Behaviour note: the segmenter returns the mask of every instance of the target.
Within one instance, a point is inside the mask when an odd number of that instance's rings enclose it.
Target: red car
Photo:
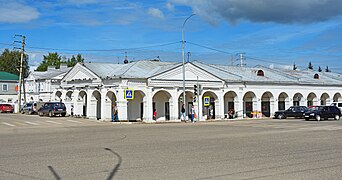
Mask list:
[[[8,112],[13,113],[14,111],[14,109],[12,105],[8,104],[0,104],[0,113]]]

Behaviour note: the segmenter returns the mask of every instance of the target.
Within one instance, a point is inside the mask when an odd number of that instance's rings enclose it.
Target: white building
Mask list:
[[[317,72],[310,70],[289,70],[271,69],[263,66],[249,67],[242,67],[206,64],[197,61],[185,63],[186,106],[187,112],[193,103],[194,93],[194,86],[198,83],[201,87],[201,93],[195,105],[196,110],[200,120],[211,119],[224,119],[230,109],[234,109],[239,118],[244,117],[250,117],[258,111],[265,116],[272,116],[275,111],[288,108],[293,105],[325,105],[335,101],[342,100],[341,94],[342,78],[339,74],[328,72]],[[171,120],[180,121],[183,85],[182,63],[151,61],[137,61],[132,63],[124,64],[102,63],[79,63],[74,68],[67,72],[56,89],[49,89],[52,94],[50,100],[57,101],[62,100],[66,104],[68,113],[70,113],[70,106],[74,105],[74,114],[91,118],[105,120],[110,120],[112,115],[112,104],[118,105],[119,120],[133,120],[152,121],[153,108],[157,110],[157,120]],[[125,100],[124,93],[126,89],[134,89],[134,100]],[[205,96],[210,98],[210,106],[204,106],[203,100]]]
[[[53,92],[54,93],[56,89],[60,88],[60,82],[63,77],[71,68],[67,68],[67,66],[66,65],[62,65],[61,64],[60,69],[55,69],[55,67],[53,66],[49,66],[47,70],[42,72],[37,71],[33,71],[29,73],[29,76],[25,79],[25,83],[26,99],[28,102],[31,101],[42,101],[46,102],[51,101],[55,101]]]

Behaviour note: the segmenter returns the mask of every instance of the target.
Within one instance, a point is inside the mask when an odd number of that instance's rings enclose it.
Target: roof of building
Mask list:
[[[17,76],[17,75],[6,72],[0,71],[0,80],[4,80],[17,81],[19,80],[19,76]]]
[[[56,79],[54,78],[61,79],[62,79],[63,76],[61,76],[65,74],[73,67],[69,67],[67,68],[53,69],[49,69],[46,71],[41,71],[43,72],[38,71],[34,71],[30,72],[30,75],[28,76],[32,76],[35,79]],[[56,77],[60,77],[58,78]]]
[[[251,82],[274,83],[316,84],[334,85],[342,83],[342,75],[330,72],[318,72],[311,70],[292,70],[275,68],[271,68],[260,65],[253,67],[246,67],[210,64],[204,63],[199,61],[194,61],[189,63],[227,82]],[[104,63],[92,62],[82,64],[101,78],[111,77],[124,78],[141,78],[146,79],[169,70],[176,68],[183,64],[179,62],[164,62],[152,60],[144,60],[140,61],[137,61],[125,64]],[[258,75],[259,71],[261,71],[262,75]]]

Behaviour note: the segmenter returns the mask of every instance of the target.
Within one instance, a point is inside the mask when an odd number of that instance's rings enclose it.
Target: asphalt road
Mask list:
[[[342,121],[306,121],[293,119],[281,120],[244,120],[223,122],[152,124],[115,124],[108,122],[99,122],[92,120],[69,118],[53,118],[22,115],[0,114],[0,179],[162,179],[304,179],[342,179]]]

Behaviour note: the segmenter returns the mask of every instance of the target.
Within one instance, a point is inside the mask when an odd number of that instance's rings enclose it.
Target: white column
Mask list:
[[[197,115],[198,115],[198,119],[201,121],[205,121],[205,119],[203,119],[203,96],[201,95],[199,95],[198,102],[198,106],[199,106],[196,110],[196,112],[199,111]]]
[[[117,100],[118,116],[119,121],[123,121],[128,120],[127,111],[127,106],[128,102],[125,98],[124,100],[124,88],[120,88],[118,89]]]
[[[244,110],[244,106],[243,95],[244,97],[243,91],[239,91],[238,100],[239,104],[238,102],[237,112],[236,110],[238,118],[245,118],[246,116]]]
[[[218,96],[218,100],[219,100],[217,109],[219,109],[218,115],[217,113],[216,116],[217,117],[221,119],[224,119],[224,95],[223,90],[219,90],[221,91],[217,94]]]
[[[170,93],[172,97],[172,103],[170,103],[170,120],[180,121],[180,119],[178,119],[180,110],[179,109],[178,104],[179,106],[178,99],[178,93],[177,89],[173,89]]]
[[[96,119],[96,106],[93,104],[97,102],[93,100],[92,99],[92,91],[94,90],[89,89],[85,92],[87,92],[87,105],[86,110],[87,108],[86,112],[87,110],[87,117],[91,119]]]
[[[101,120],[104,121],[109,120],[110,122],[111,118],[110,115],[108,118],[108,112],[111,112],[110,106],[109,109],[107,104],[108,100],[110,103],[110,99],[109,101],[106,96],[107,91],[106,89],[102,89],[100,90],[101,94]]]
[[[153,113],[153,109],[152,109],[153,104],[152,93],[152,88],[148,87],[150,88],[147,88],[146,95],[144,103],[144,122],[152,122],[153,118],[152,119]]]

